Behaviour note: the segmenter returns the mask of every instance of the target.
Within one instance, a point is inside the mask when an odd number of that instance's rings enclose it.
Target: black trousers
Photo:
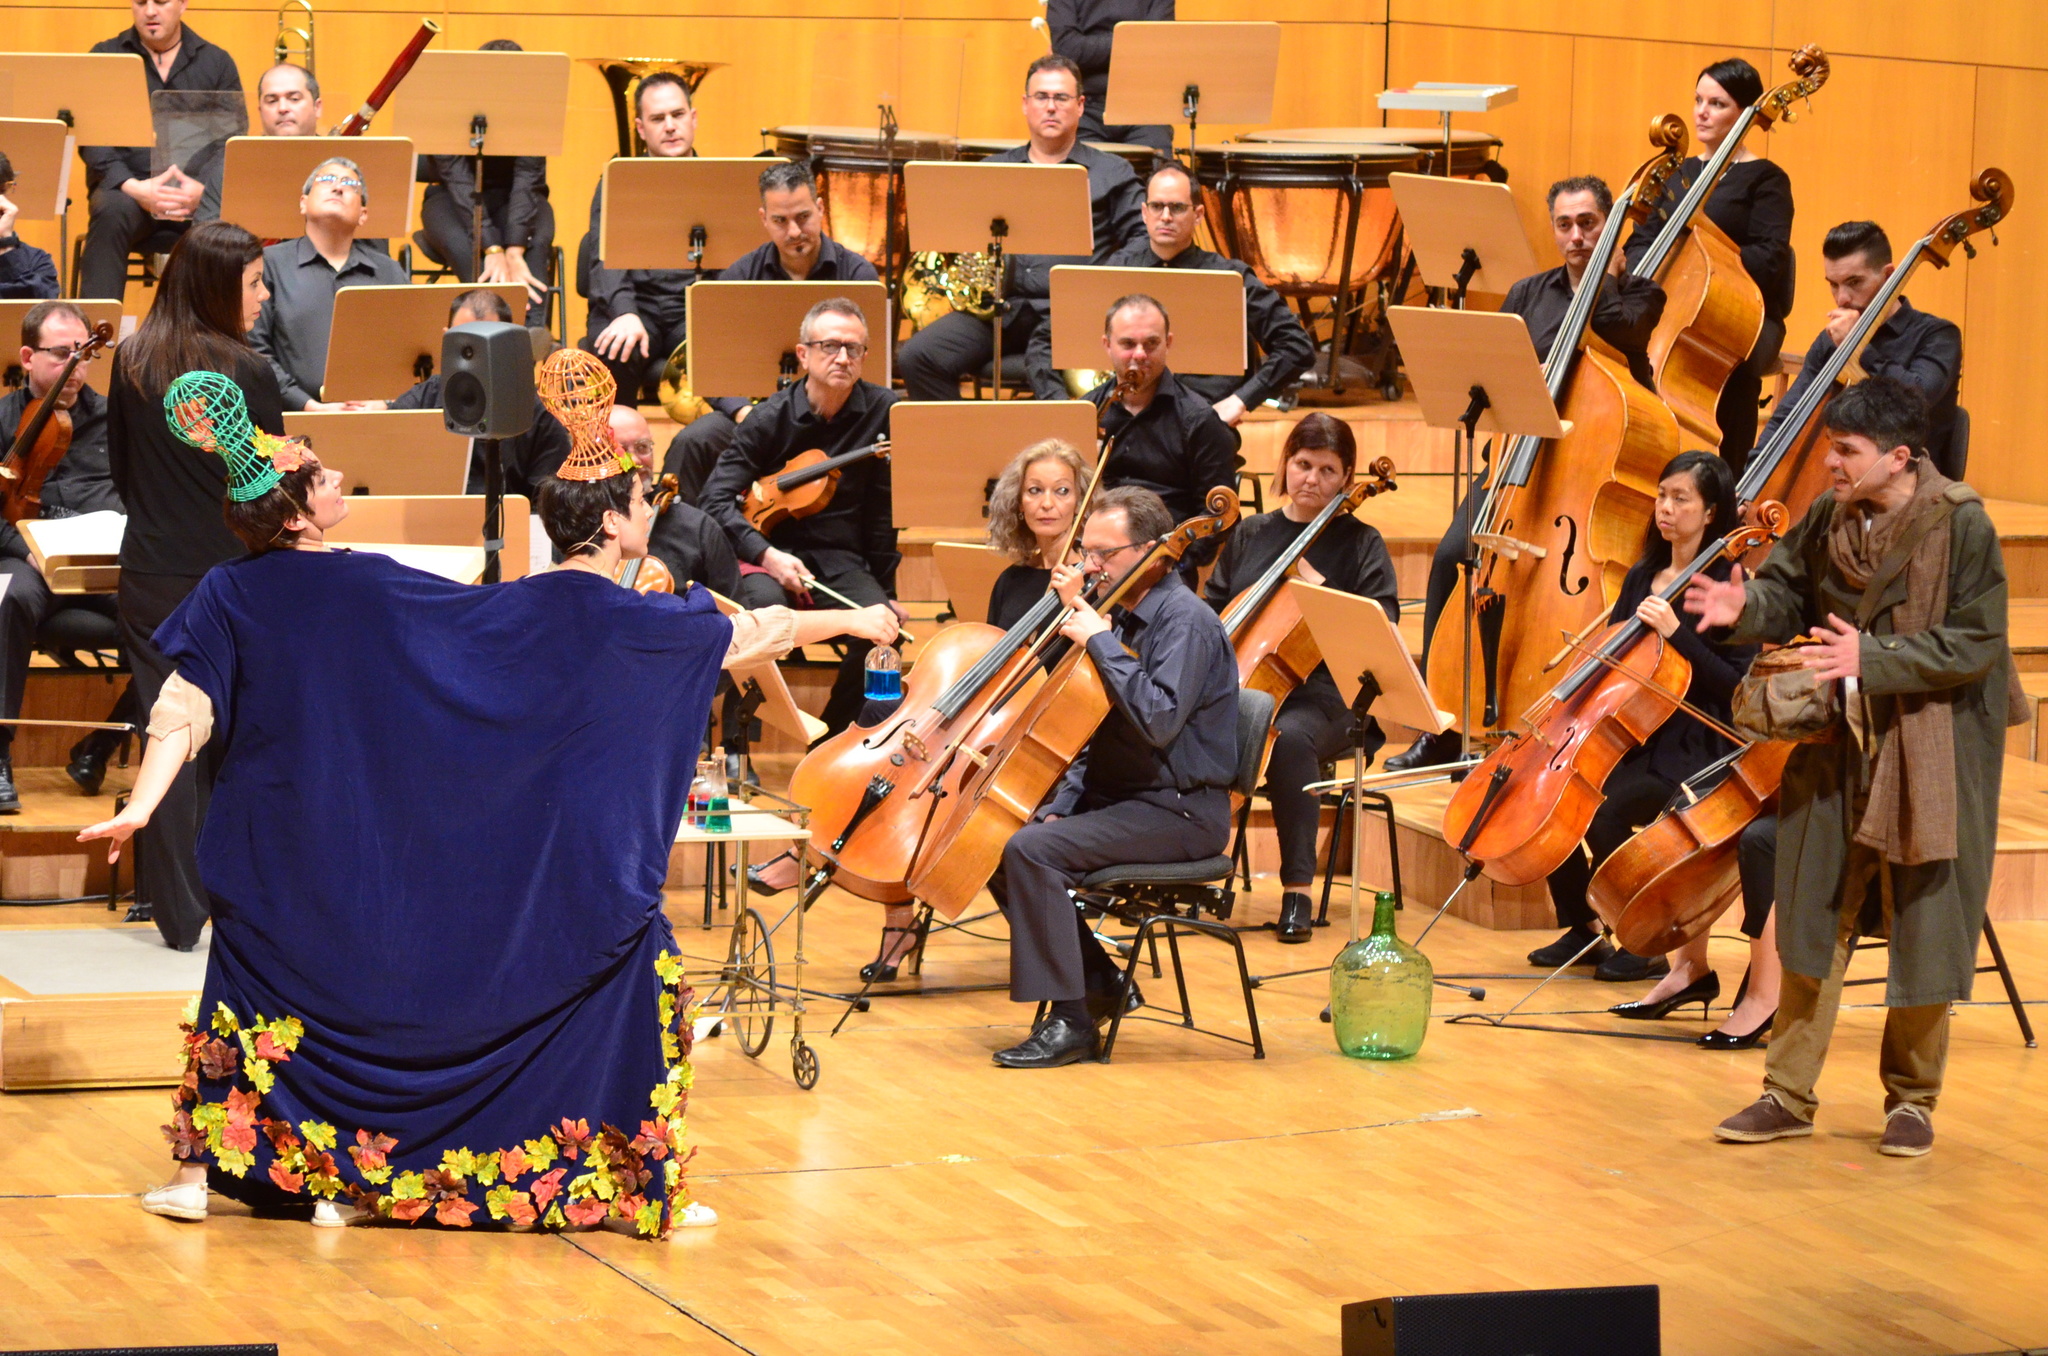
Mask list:
[[[1109,866],[1198,860],[1223,853],[1230,833],[1229,796],[1213,787],[1177,797],[1173,792],[1152,793],[1152,799],[1083,805],[1079,812],[1056,821],[1028,824],[1008,841],[991,891],[1007,916],[1011,933],[1011,998],[1018,1002],[1067,1001],[1113,992],[1118,976],[1116,965],[1093,939],[1087,924],[1068,893],[1090,872]]]
[[[1452,520],[1434,553],[1426,586],[1425,601],[1422,665],[1426,673],[1430,638],[1434,635],[1440,617],[1459,589],[1461,567],[1469,552],[1471,523],[1476,508],[1469,497],[1456,506]]]
[[[1744,829],[1738,842],[1738,860],[1743,899],[1743,916],[1741,931],[1753,941],[1761,936],[1775,899],[1775,871],[1779,820],[1776,813],[1759,817]]]
[[[473,222],[471,214],[460,209],[443,185],[428,185],[421,204],[421,228],[439,255],[464,283],[475,283]],[[552,253],[556,223],[551,204],[543,198],[528,241],[511,243],[525,247],[528,268],[545,283],[552,284]],[[505,203],[495,203],[487,196],[483,205],[486,217],[502,224]],[[543,323],[545,305],[529,301],[525,322],[531,326]]]
[[[991,322],[954,311],[920,330],[898,350],[898,369],[910,399],[924,401],[960,399],[960,380],[973,374],[992,361],[994,345]],[[1023,356],[1037,324],[1036,312],[1024,306],[1003,325],[1005,358],[1012,354]]]
[[[1297,884],[1312,881],[1316,872],[1316,843],[1320,814],[1320,796],[1301,787],[1320,778],[1322,766],[1348,749],[1352,717],[1334,695],[1305,685],[1288,696],[1275,718],[1275,737],[1266,768],[1266,788],[1280,849],[1282,883]],[[1368,738],[1383,740],[1374,729]]]
[[[611,373],[617,386],[616,404],[632,406],[655,399],[664,367],[674,348],[684,341],[686,322],[680,317],[670,321],[640,314],[649,336],[649,350],[646,355],[630,358],[623,362],[597,355]],[[596,340],[612,319],[593,307],[590,312],[588,332],[577,346],[596,355]]]
[[[1731,372],[1723,388],[1716,408],[1716,421],[1723,435],[1720,451],[1732,470],[1740,474],[1755,444],[1759,425],[1759,409],[1764,375],[1776,370],[1786,330],[1784,320],[1766,318],[1750,358]]]
[[[108,617],[117,616],[114,598],[104,595],[66,595],[60,602],[31,561],[7,556],[0,559],[0,577],[7,579],[4,595],[0,595],[0,670],[4,670],[4,716],[14,718],[21,714],[26,679],[38,630],[59,608],[97,612]],[[0,756],[6,756],[14,737],[15,726],[0,724]]]
[[[1565,927],[1594,927],[1595,915],[1587,900],[1588,883],[1600,864],[1640,829],[1658,817],[1678,788],[1649,770],[1643,751],[1638,748],[1618,764],[1604,785],[1605,800],[1593,818],[1584,838],[1584,850],[1575,849],[1547,880],[1559,924]]]
[[[866,658],[873,645],[864,639],[848,637],[842,642],[848,648],[821,718],[831,734],[840,732],[859,715],[864,701],[864,673]],[[858,607],[886,603],[888,593],[867,571],[859,569],[830,573],[812,568],[820,582],[851,599]],[[750,609],[778,604],[794,604],[794,600],[766,573],[744,573],[741,578],[739,603]],[[812,596],[818,607],[837,608],[843,605],[819,592]]]
[[[161,221],[151,217],[143,207],[118,188],[102,188],[90,196],[88,230],[83,245],[78,276],[74,284],[78,297],[120,300],[124,292],[129,252],[146,246],[149,252],[168,252],[191,223],[184,221]],[[219,209],[219,189],[209,184],[194,220],[217,218]]]
[[[732,418],[714,409],[704,413],[678,431],[668,447],[662,467],[664,473],[678,476],[679,497],[681,501],[701,508],[700,496],[702,488],[718,458],[736,439],[740,426]]]
[[[208,896],[202,883],[197,860],[197,838],[204,819],[217,749],[209,747],[182,767],[147,827],[136,835],[134,855],[138,899],[150,903],[158,929],[168,945],[182,949],[195,945],[210,912]],[[148,574],[123,569],[118,593],[119,627],[140,709],[145,719],[175,667],[152,643],[153,632],[198,583],[198,577]]]
[[[1085,107],[1080,121],[1079,140],[1091,142],[1106,142],[1124,144],[1141,144],[1150,146],[1163,157],[1172,154],[1174,129],[1165,125],[1104,125],[1097,104],[1092,103]]]

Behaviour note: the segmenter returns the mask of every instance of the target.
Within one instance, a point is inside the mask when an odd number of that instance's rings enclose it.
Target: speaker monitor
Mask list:
[[[476,322],[447,329],[443,337],[442,360],[444,422],[449,431],[473,437],[504,438],[527,432],[532,425],[535,394],[534,363],[528,329],[522,325],[498,322]]]
[[[1660,1351],[1659,1289],[1655,1286],[1610,1287],[1402,1296],[1348,1304],[1342,1308],[1342,1356],[1657,1356]]]

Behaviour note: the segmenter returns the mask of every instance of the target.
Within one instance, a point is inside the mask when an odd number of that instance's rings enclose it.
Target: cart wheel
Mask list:
[[[724,1017],[744,1054],[757,1058],[767,1046],[772,1031],[775,996],[776,967],[771,935],[759,910],[749,907],[735,920],[726,975],[728,988]]]
[[[794,1080],[799,1088],[807,1091],[814,1088],[819,1078],[819,1061],[815,1049],[800,1041],[793,1043],[792,1056],[792,1068]]]
[[[1401,383],[1397,378],[1382,383],[1380,389],[1383,399],[1389,402],[1396,402],[1400,400],[1403,394],[1403,388]]]

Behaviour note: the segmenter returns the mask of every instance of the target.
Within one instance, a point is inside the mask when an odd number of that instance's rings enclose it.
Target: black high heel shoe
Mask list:
[[[1723,1031],[1709,1032],[1698,1039],[1696,1044],[1705,1050],[1738,1051],[1755,1048],[1763,1037],[1768,1034],[1774,1023],[1776,1014],[1775,1009],[1754,1029],[1746,1033],[1735,1033]]]
[[[798,860],[792,851],[783,851],[766,862],[747,867],[747,881],[750,891],[768,898],[779,894],[789,887],[773,885],[766,881],[762,873],[768,868],[783,860]]]
[[[1716,972],[1709,971],[1707,975],[1667,998],[1654,1002],[1633,1001],[1614,1005],[1608,1010],[1614,1015],[1633,1020],[1660,1020],[1677,1008],[1696,1002],[1702,1006],[1702,1021],[1706,1018],[1711,1002],[1720,996],[1720,981]]]
[[[860,969],[858,976],[864,984],[885,983],[896,980],[902,960],[914,951],[918,929],[914,927],[903,928],[884,925],[880,952],[875,959]],[[891,937],[905,937],[913,940],[897,952],[893,958],[885,961],[892,949]]]

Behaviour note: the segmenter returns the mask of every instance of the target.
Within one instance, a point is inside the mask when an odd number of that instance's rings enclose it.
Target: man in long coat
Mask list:
[[[1887,1116],[1880,1151],[1900,1157],[1927,1153],[1947,1054],[1949,1003],[1970,997],[1990,883],[2006,724],[2014,723],[2017,685],[2007,641],[2007,585],[1997,534],[1975,490],[1942,477],[1924,454],[1926,410],[1919,392],[1891,378],[1872,378],[1842,392],[1824,415],[1832,484],[1751,580],[1693,581],[1685,602],[1703,627],[1732,625],[1735,641],[1783,643],[1808,634],[1817,641],[1804,665],[1839,692],[1844,715],[1831,742],[1801,744],[1790,757],[1781,788],[1776,884],[1778,947],[1786,973],[1768,1050],[1763,1097],[1715,1129],[1726,1142],[1758,1142],[1812,1134],[1818,1078],[1832,1031],[1851,942],[1858,934],[1889,937],[1888,1013],[1879,1061]]]

